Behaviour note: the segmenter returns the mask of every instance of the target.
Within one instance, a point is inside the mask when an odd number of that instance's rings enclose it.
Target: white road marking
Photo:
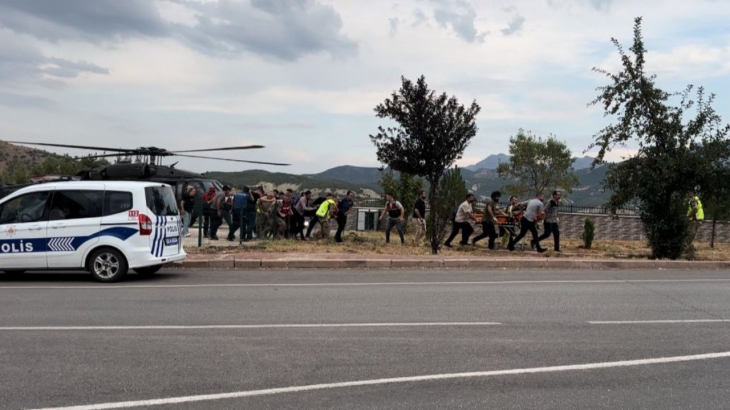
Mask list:
[[[183,325],[115,326],[58,326],[36,327],[0,327],[0,331],[82,331],[105,330],[187,330],[210,329],[275,329],[298,328],[340,328],[363,327],[435,327],[458,326],[496,326],[502,324],[497,322],[426,322],[422,323],[354,323],[332,324],[273,324],[251,325],[199,325],[187,326]]]
[[[693,323],[726,323],[730,322],[730,320],[720,319],[698,319],[694,320],[647,320],[625,321],[590,321],[587,323],[599,325],[614,324],[670,324]]]
[[[588,284],[645,283],[662,283],[711,282],[730,282],[730,279],[648,279],[642,280],[620,279],[618,280],[532,280],[486,281],[438,281],[416,282],[366,282],[344,283],[340,282],[328,283],[276,283],[242,284],[238,283],[228,284],[201,284],[179,285],[103,285],[91,286],[87,285],[73,286],[0,286],[0,290],[34,290],[43,289],[58,290],[67,289],[71,290],[82,289],[110,290],[125,289],[197,288],[238,287],[248,288],[271,287],[341,287],[382,286],[442,286],[465,285],[500,285],[523,284]]]
[[[499,376],[578,371],[651,365],[729,358],[730,352],[716,353],[635,360],[559,366],[504,370],[445,374],[378,379],[277,388],[225,393],[175,397],[146,400],[106,403],[76,406],[35,409],[36,410],[100,410],[176,404],[219,400],[313,391],[320,390],[390,384],[423,382],[469,378],[479,378]]]

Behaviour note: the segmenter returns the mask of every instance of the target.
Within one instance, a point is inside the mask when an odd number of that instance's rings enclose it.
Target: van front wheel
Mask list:
[[[133,270],[138,274],[142,276],[151,276],[160,271],[162,267],[162,265],[156,265],[154,266],[150,266],[138,268],[134,268]]]
[[[128,269],[127,261],[119,251],[111,248],[105,248],[95,251],[91,256],[88,269],[97,281],[104,282],[115,282],[121,280],[126,276]]]

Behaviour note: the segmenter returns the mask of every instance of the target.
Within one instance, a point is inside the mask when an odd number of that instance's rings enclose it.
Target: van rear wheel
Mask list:
[[[104,248],[96,251],[91,256],[88,269],[97,281],[104,282],[115,282],[121,280],[126,276],[128,269],[128,265],[126,260],[120,252],[111,248]]]
[[[133,270],[138,274],[142,276],[151,276],[155,274],[160,271],[163,265],[156,265],[154,266],[150,266],[138,268],[134,268]]]

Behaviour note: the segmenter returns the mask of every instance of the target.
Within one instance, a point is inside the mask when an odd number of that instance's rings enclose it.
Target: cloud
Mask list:
[[[547,4],[551,7],[556,8],[570,7],[573,5],[587,5],[599,11],[608,11],[612,5],[614,0],[547,0]]]
[[[509,24],[507,28],[501,30],[501,33],[507,36],[513,35],[521,30],[526,20],[523,16],[517,14]]]
[[[389,20],[390,30],[389,32],[390,36],[395,36],[398,30],[399,19],[397,18],[390,18]]]
[[[19,108],[47,108],[53,106],[54,102],[47,98],[29,95],[25,95],[10,93],[4,93],[0,92],[0,105]]]
[[[67,0],[60,1],[31,0],[0,0],[0,26],[47,41],[80,40],[96,43],[116,43],[131,37],[165,37],[174,38],[203,53],[220,56],[237,56],[246,51],[290,61],[296,60],[307,54],[326,52],[337,58],[349,57],[357,52],[357,44],[342,33],[342,21],[335,9],[316,0],[257,0],[201,2],[197,0]],[[164,18],[161,11],[169,18]]]
[[[44,56],[41,51],[16,36],[0,31],[0,85],[15,88],[31,85],[56,88],[64,85],[66,80],[78,77],[83,74],[109,74],[108,69],[83,61],[72,61],[60,58]]]
[[[179,0],[180,3],[197,11],[197,23],[192,26],[175,24],[175,30],[180,38],[200,51],[208,54],[228,56],[237,55],[247,51],[289,61],[297,60],[307,54],[325,52],[337,58],[344,58],[357,54],[358,45],[343,34],[341,17],[332,6],[322,4],[315,0],[250,0],[250,2],[236,2],[228,0],[222,0],[212,3],[200,3],[195,1]]]
[[[437,23],[442,27],[451,27],[457,35],[457,36],[470,43],[483,43],[488,32],[479,33],[475,25],[475,21],[477,16],[476,12],[470,4],[462,0],[456,0],[452,1],[444,0],[432,0],[440,5],[434,9],[434,17]]]
[[[428,20],[428,18],[424,12],[421,9],[417,9],[413,11],[414,22],[411,26],[416,27],[420,25]]]
[[[164,36],[168,30],[166,24],[161,18],[153,2],[148,0],[96,0],[92,1],[80,0],[49,1],[43,0],[0,0],[0,24],[15,31],[53,42],[68,39],[82,39],[94,42],[108,42],[131,36]]]

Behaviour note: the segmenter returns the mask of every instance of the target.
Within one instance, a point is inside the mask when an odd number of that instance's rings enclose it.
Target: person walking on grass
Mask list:
[[[495,249],[495,241],[498,236],[498,221],[496,215],[496,209],[502,194],[498,191],[494,191],[486,202],[485,211],[482,221],[482,234],[472,240],[472,245],[476,246],[477,242],[485,238],[489,237],[488,245],[488,249],[493,250]]]
[[[475,198],[473,194],[467,194],[466,199],[458,208],[455,217],[451,234],[444,244],[444,246],[451,248],[452,247],[451,243],[461,230],[462,236],[461,245],[469,245],[468,239],[474,231],[469,221],[478,221],[474,214],[473,205]]]
[[[418,198],[414,206],[414,209],[412,217],[412,223],[414,230],[415,234],[413,242],[415,246],[420,246],[423,238],[426,233],[426,222],[425,218],[426,214],[426,203],[425,205],[426,194],[425,190],[420,190]]]
[[[214,211],[212,207],[213,202],[217,194],[217,190],[215,186],[211,185],[206,193],[202,196],[203,204],[203,232],[205,239],[210,237],[211,220]]]
[[[226,200],[230,197],[231,187],[227,186],[224,186],[222,192],[219,192],[214,199],[212,204],[213,214],[211,220],[211,226],[210,239],[215,240],[219,240],[217,233],[223,223],[224,219],[230,227],[231,223],[230,207]]]
[[[246,225],[245,222],[246,218],[245,213],[249,200],[251,200],[250,193],[250,189],[245,186],[242,192],[236,192],[233,196],[232,222],[227,239],[229,241],[234,241],[236,232],[240,228],[241,239],[245,240]]]
[[[320,230],[319,234],[322,239],[330,238],[330,218],[337,213],[337,205],[334,194],[327,192],[325,201],[321,203],[312,222],[320,224]]]
[[[390,243],[390,234],[393,227],[396,227],[400,237],[401,244],[405,244],[403,225],[405,211],[404,208],[400,202],[396,200],[392,194],[388,193],[386,196],[386,205],[380,217],[381,222],[387,215],[388,217],[385,234],[386,236],[386,243]]]
[[[186,192],[181,201],[181,206],[183,218],[182,235],[184,237],[190,237],[189,228],[190,228],[196,195],[196,191],[194,187],[188,185]]]
[[[354,199],[355,195],[353,191],[348,191],[345,197],[338,202],[337,210],[338,210],[336,218],[338,228],[336,232],[335,239],[337,243],[343,243],[342,234],[345,229],[348,217],[354,209]]]
[[[529,231],[532,235],[532,243],[535,244],[536,248],[539,253],[545,252],[546,250],[540,247],[538,240],[538,234],[536,225],[543,216],[544,212],[544,196],[542,193],[538,193],[535,198],[526,203],[526,209],[521,221],[521,228],[520,233],[514,240],[510,240],[508,247],[509,251],[514,251],[516,245],[521,239],[525,237]]]
[[[699,197],[699,187],[695,187],[694,190],[688,191],[687,196],[689,203],[687,216],[689,220],[689,230],[687,240],[687,252],[690,259],[695,259],[696,250],[694,242],[700,227],[705,218],[702,202]]]
[[[560,191],[553,191],[551,200],[545,205],[544,233],[537,240],[538,244],[542,241],[549,238],[552,234],[554,239],[554,252],[560,252],[560,240],[559,221],[558,210],[562,195]]]
[[[305,240],[305,232],[306,227],[305,220],[305,214],[317,210],[309,205],[311,201],[311,197],[312,193],[309,190],[303,193],[302,193],[294,208],[295,214],[294,218],[295,220],[294,237],[296,238],[299,234],[301,241]],[[309,222],[313,224],[313,221]]]

